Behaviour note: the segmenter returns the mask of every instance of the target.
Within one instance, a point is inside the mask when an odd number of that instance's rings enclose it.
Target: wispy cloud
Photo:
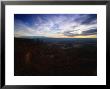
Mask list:
[[[28,15],[28,16],[23,14],[19,15],[20,14],[15,14],[15,37],[24,36],[38,36],[55,37],[66,37],[83,36],[91,35],[96,35],[97,31],[97,15],[95,14],[43,14],[39,15],[41,14],[35,15]]]

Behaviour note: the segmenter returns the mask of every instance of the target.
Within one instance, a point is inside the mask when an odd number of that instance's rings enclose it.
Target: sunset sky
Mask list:
[[[43,37],[60,38],[96,38],[97,36],[97,15],[95,14],[15,14],[14,17],[14,36],[17,37],[34,36],[39,37],[37,36]]]

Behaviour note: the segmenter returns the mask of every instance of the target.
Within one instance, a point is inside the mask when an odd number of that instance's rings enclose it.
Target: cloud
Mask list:
[[[81,34],[86,35],[96,35],[97,34],[97,30],[95,29],[89,29],[91,30],[83,31],[83,33]]]
[[[20,15],[15,16],[15,36],[47,36],[45,37],[60,36],[58,37],[63,36],[61,37],[66,36],[70,37],[72,36],[87,35],[96,34],[97,24],[97,15],[93,14],[36,14],[35,16],[31,15],[27,16],[26,19],[24,19],[25,15]],[[19,19],[18,17],[17,19],[17,16],[19,16]],[[28,17],[28,20],[27,18]]]
[[[81,36],[79,35],[83,36],[87,35],[85,36],[90,35],[96,35],[97,34],[97,30],[95,29],[89,29],[91,30],[83,31],[78,30],[72,31],[65,31],[64,34],[66,36]]]
[[[88,24],[86,25],[90,24],[94,24],[92,23],[96,24],[97,20],[96,22],[97,18],[97,14],[85,14],[83,15],[78,15],[78,16],[75,20],[75,21],[80,23],[81,24]]]

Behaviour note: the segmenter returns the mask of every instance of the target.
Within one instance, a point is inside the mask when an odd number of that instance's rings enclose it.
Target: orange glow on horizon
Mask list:
[[[95,35],[89,35],[85,36],[81,35],[77,36],[65,36],[62,34],[57,35],[48,36],[46,37],[57,38],[97,38],[97,36]]]
[[[45,37],[56,38],[97,38],[97,35],[83,35],[71,36],[66,36],[63,34],[45,34],[44,38]],[[16,34],[15,37],[23,37],[18,34]],[[31,34],[30,37],[32,36]],[[42,35],[44,35],[43,33]],[[34,34],[34,36],[35,36],[35,35]],[[36,35],[36,37],[37,37],[37,36]]]

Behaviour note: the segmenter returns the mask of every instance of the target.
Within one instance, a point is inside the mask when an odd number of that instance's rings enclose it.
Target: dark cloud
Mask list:
[[[97,17],[97,15],[95,14],[91,15],[87,15],[89,16],[83,21],[82,20],[82,24],[94,24],[92,23],[97,21],[95,21]]]
[[[63,34],[66,36],[78,36],[80,34],[74,34],[73,32],[75,31],[65,31]]]
[[[73,36],[75,34],[71,33],[69,32],[71,31],[65,31],[64,34],[66,36]]]
[[[96,22],[97,18],[97,14],[89,14],[85,15],[78,15],[80,16],[76,18],[75,21],[80,23],[81,24],[96,24],[97,20]]]
[[[91,30],[83,31],[82,34],[85,35],[96,35],[97,33],[97,29],[89,29]]]
[[[97,33],[97,29],[89,29],[91,30],[84,31],[83,30],[81,34],[75,33],[73,32],[75,31],[65,31],[64,34],[66,36],[78,36],[83,35],[81,36],[92,35],[96,35]]]

